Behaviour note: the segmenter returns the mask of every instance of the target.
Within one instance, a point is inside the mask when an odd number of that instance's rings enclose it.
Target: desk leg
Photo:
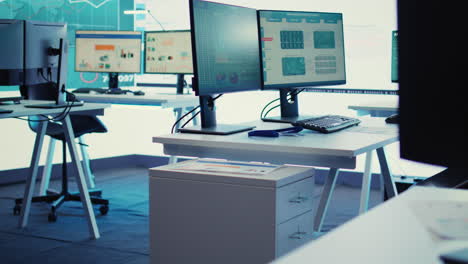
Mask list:
[[[325,182],[317,210],[314,222],[314,231],[320,232],[322,227],[324,218],[326,214],[327,209],[330,202],[331,198],[335,185],[337,177],[339,170],[336,168],[330,168],[330,170]]]
[[[182,117],[182,113],[183,109],[181,108],[174,108],[175,119],[176,121],[180,119]],[[177,156],[171,156],[170,155],[168,164],[178,163],[177,162],[178,159]],[[176,131],[180,128],[182,120],[181,122],[178,122],[175,127],[175,131]]]
[[[67,115],[64,120],[65,135],[71,158],[72,158],[72,162],[78,172],[76,178],[78,187],[80,192],[80,196],[87,218],[88,222],[88,226],[90,234],[92,239],[98,239],[100,236],[96,222],[95,217],[88,190],[82,166],[78,155],[77,148],[76,144],[74,140],[74,134],[69,116]]]
[[[84,140],[83,136],[82,136],[78,138],[78,141],[80,145],[80,147],[82,158],[82,166],[84,170],[85,175],[88,181],[89,188],[95,188],[95,178],[91,170],[90,165],[89,157],[86,148],[86,144]]]
[[[55,149],[56,141],[55,139],[51,137],[49,143],[49,144],[46,161],[44,167],[42,175],[41,183],[39,191],[39,195],[46,195],[49,185],[51,176],[51,172],[53,164],[53,158]]]
[[[371,170],[373,151],[366,152],[365,169],[363,175],[362,185],[361,192],[360,203],[359,214],[361,214],[367,211],[369,209],[368,208],[370,189],[372,174]]]
[[[377,154],[378,156],[381,169],[381,173],[383,180],[386,193],[388,198],[391,198],[397,195],[396,187],[391,173],[390,170],[389,165],[387,161],[385,152],[383,148],[383,147],[377,149]]]
[[[37,177],[39,164],[40,154],[42,148],[46,130],[48,122],[39,122],[39,126],[36,135],[30,166],[30,174],[27,180],[26,185],[24,196],[23,198],[21,214],[19,223],[19,227],[22,228],[26,227],[28,221],[30,208],[34,190],[34,186]]]

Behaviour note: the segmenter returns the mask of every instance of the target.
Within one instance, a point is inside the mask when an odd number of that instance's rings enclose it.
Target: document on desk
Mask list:
[[[459,239],[464,240],[468,239],[468,202],[452,201],[428,200],[430,201],[411,201],[409,205],[412,211],[423,225],[427,227],[431,231],[443,239]]]
[[[184,163],[181,163],[181,166],[174,168],[175,170],[196,171],[211,172],[226,173],[248,175],[265,175],[282,166],[278,165],[267,164],[253,163],[244,162],[226,161],[204,160],[196,160],[196,161]]]

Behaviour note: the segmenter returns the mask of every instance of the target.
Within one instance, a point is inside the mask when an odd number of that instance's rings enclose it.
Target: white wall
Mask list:
[[[215,0],[215,2],[225,3],[259,9],[288,10],[304,11],[337,12],[343,13],[345,46],[346,62],[347,84],[339,87],[366,89],[386,89],[397,90],[397,85],[391,82],[391,32],[397,28],[396,18],[396,0],[356,0],[352,1],[346,0],[291,0],[283,1],[261,0]],[[144,2],[153,15],[162,23],[165,29],[190,29],[188,0],[136,0],[136,2]],[[170,82],[176,78],[160,75],[136,75],[137,82]],[[146,24],[147,30],[162,30],[159,26],[151,17],[147,16]]]

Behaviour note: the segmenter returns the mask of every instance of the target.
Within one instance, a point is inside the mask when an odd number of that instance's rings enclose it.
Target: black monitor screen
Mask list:
[[[23,54],[24,44],[23,40],[24,36],[24,21],[20,20],[14,20],[0,19],[0,36],[3,38],[0,42],[0,85],[20,85],[22,81],[23,63]]]
[[[468,105],[463,92],[466,88],[465,83],[466,79],[464,63],[464,57],[457,52],[464,50],[463,32],[465,28],[463,15],[454,14],[451,10],[462,10],[450,7],[450,11],[440,10],[440,4],[429,1],[422,6],[419,1],[401,0],[398,4],[398,34],[399,64],[398,68],[399,96],[399,110],[400,154],[403,158],[426,163],[456,168],[466,168],[468,161],[467,155],[468,139]]]
[[[264,88],[270,89],[325,85],[346,84],[343,26],[343,17],[341,13],[305,12],[258,10],[258,17],[260,32]]]
[[[258,33],[256,10],[248,8],[216,3],[197,0],[191,0],[191,26],[194,60],[194,70],[195,80],[194,87],[196,95],[210,95],[241,91],[261,89],[261,76]]]

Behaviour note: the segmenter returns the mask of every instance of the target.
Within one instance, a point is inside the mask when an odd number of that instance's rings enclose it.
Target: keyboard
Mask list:
[[[101,94],[108,93],[106,92],[110,89],[102,88],[91,88],[85,87],[83,88],[79,88],[72,91],[74,93],[90,93],[92,91],[96,93]]]
[[[323,133],[330,133],[334,132],[353,126],[357,125],[361,122],[359,119],[345,116],[337,115],[327,115],[308,119],[300,120],[293,122],[293,126],[300,126],[306,129],[317,131]]]

